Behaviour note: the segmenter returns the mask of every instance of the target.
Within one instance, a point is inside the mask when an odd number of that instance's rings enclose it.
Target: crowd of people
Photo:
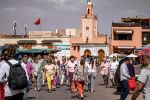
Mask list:
[[[130,90],[128,84],[128,80],[135,78],[135,74],[134,67],[132,63],[129,58],[125,58],[119,61],[117,59],[115,56],[111,58],[113,59],[107,58],[105,59],[100,62],[96,62],[96,60],[92,57],[90,57],[82,56],[80,60],[75,57],[76,56],[70,56],[72,57],[68,58],[64,56],[60,59],[50,54],[40,55],[34,56],[30,56],[26,54],[18,55],[16,57],[16,48],[13,46],[11,46],[6,49],[2,50],[1,60],[0,65],[0,96],[1,100],[28,100],[28,94],[31,89],[33,89],[40,92],[41,88],[46,87],[47,87],[48,93],[50,93],[54,91],[57,91],[57,86],[63,86],[65,85],[69,87],[71,93],[77,92],[78,93],[80,98],[84,98],[85,85],[86,83],[88,88],[88,92],[89,92],[93,94],[95,91],[95,78],[99,73],[102,77],[104,81],[106,88],[108,87],[109,80],[111,81],[112,87],[117,88],[117,92],[120,92],[120,100],[125,100]],[[150,77],[149,79],[150,73],[150,54],[146,54],[144,57],[143,62],[144,66],[146,66],[141,72],[141,73],[137,80],[137,87],[135,88],[135,92],[133,93],[132,100],[135,100],[141,91],[144,89],[144,99],[146,100],[150,100],[150,90],[149,92],[150,86]],[[99,66],[100,71],[96,70]]]

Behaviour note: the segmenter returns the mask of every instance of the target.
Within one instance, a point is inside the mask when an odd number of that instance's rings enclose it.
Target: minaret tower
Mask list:
[[[83,41],[88,41],[86,40],[91,41],[93,41],[91,40],[95,37],[97,37],[97,17],[98,16],[94,15],[93,10],[93,5],[92,0],[87,0],[86,9],[86,14],[82,15],[81,17],[81,21],[82,33],[82,37]]]

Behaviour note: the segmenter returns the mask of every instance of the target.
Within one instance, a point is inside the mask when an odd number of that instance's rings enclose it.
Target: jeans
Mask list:
[[[35,76],[35,80],[36,84],[35,84],[38,90],[40,90],[41,86],[40,88],[41,84],[40,75],[36,75],[38,76]]]
[[[23,97],[24,93],[20,93],[12,96],[6,97],[5,96],[5,100],[23,100]]]
[[[66,75],[62,74],[61,75],[60,85],[63,85],[64,84],[65,76]]]
[[[120,100],[125,100],[129,93],[128,82],[128,80],[122,80],[121,83],[121,93]]]
[[[70,88],[71,92],[74,92],[75,90],[75,81],[73,75],[74,77],[74,73],[73,72],[69,72],[69,76],[70,84]]]
[[[90,90],[93,94],[94,90],[95,78],[94,76],[90,75],[88,75],[88,86],[89,92]]]
[[[27,95],[32,86],[32,79],[31,81],[32,78],[30,76],[27,87],[24,89],[24,95],[23,100],[28,100],[28,96]]]

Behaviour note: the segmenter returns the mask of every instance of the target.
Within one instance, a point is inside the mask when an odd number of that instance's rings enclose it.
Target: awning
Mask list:
[[[42,43],[43,44],[50,44],[54,42],[58,42],[61,43],[63,41],[59,40],[45,40],[41,41]]]
[[[72,43],[72,46],[76,46],[85,45],[105,45],[101,43]]]
[[[116,29],[113,31],[117,34],[133,34],[133,30],[129,29],[125,30],[126,29]]]
[[[35,40],[20,40],[16,42],[19,44],[37,44],[37,41]]]
[[[134,49],[136,47],[132,46],[118,46],[119,49]]]
[[[22,53],[33,54],[42,53],[53,53],[61,51],[62,50],[52,49],[32,49],[28,50],[23,50],[19,52]]]

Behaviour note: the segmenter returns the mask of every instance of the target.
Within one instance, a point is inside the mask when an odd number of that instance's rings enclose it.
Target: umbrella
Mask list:
[[[115,56],[116,57],[120,55],[121,54],[115,53],[109,56],[110,57],[114,57]]]
[[[137,56],[133,54],[129,54],[131,55],[127,55],[127,57],[134,58],[138,57]]]
[[[150,47],[146,47],[148,48],[144,48],[145,53],[146,52],[150,52]]]

